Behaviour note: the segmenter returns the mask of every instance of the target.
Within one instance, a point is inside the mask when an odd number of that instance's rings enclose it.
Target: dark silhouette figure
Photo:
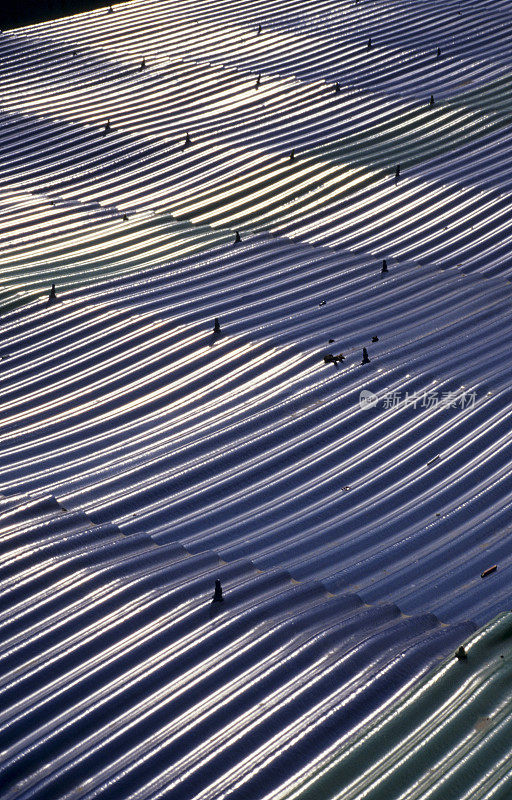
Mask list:
[[[361,364],[365,364],[370,363],[370,361],[366,347],[363,347],[363,359],[361,363]]]
[[[236,233],[234,243],[235,244],[239,243],[241,240],[240,234],[237,230]]]
[[[189,146],[192,142],[191,138],[188,132],[187,131],[185,139],[184,146],[185,147]]]
[[[258,74],[257,80],[256,83],[256,88],[259,88],[261,80],[261,74]]]
[[[224,599],[220,580],[216,578],[215,583],[215,589],[214,594],[212,600],[212,602],[222,602]]]
[[[439,46],[437,49],[437,56],[435,57],[440,58],[441,54],[441,50]]]
[[[260,24],[259,24],[257,33],[258,37],[261,33],[262,29],[262,25]]]
[[[221,330],[220,323],[218,318],[215,318],[213,331],[215,335],[219,335],[221,334]]]
[[[110,119],[108,119],[107,122],[104,127],[104,135],[109,132],[111,131],[111,126]]]
[[[386,273],[388,272],[387,261],[384,259],[383,259],[381,271],[381,273]]]
[[[52,286],[49,295],[47,305],[51,305],[56,302],[58,301],[58,299],[56,293],[55,283],[52,283]]]
[[[336,82],[335,87],[335,93],[339,93],[341,92],[341,88],[339,82]]]
[[[431,94],[429,104],[431,107],[434,106],[434,98],[433,94]]]
[[[146,67],[145,57],[143,57],[141,64],[139,68],[139,71],[143,71]]]
[[[110,5],[108,13],[113,13],[113,7],[111,6]]]
[[[75,49],[72,54],[75,58],[77,56],[77,52]]]
[[[398,179],[400,176],[400,165],[399,163],[396,167],[395,172],[395,180],[399,180]]]
[[[372,342],[374,343],[379,341],[379,340],[378,336],[374,335],[373,337],[372,335]]]
[[[461,645],[457,650],[455,654],[456,656],[459,660],[463,660],[467,659],[467,654],[463,645]]]
[[[367,47],[369,50],[372,46],[372,41],[371,37],[369,37],[367,45]]]
[[[293,148],[290,154],[290,161],[294,161],[295,159],[295,151]]]
[[[128,221],[128,215],[125,213],[123,216],[123,221]]]

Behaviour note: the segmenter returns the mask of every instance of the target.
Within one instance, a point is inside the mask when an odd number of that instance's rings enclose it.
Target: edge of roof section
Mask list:
[[[512,773],[510,769],[512,753],[512,613],[504,611],[469,637],[461,647],[362,730],[336,755],[318,768],[315,775],[307,774],[301,786],[291,787],[275,796],[283,800],[360,800],[398,800],[406,797],[410,800],[460,800],[467,798],[509,798],[512,792]]]

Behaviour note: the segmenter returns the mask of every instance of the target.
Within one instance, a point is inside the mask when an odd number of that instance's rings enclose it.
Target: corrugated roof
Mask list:
[[[124,537],[112,526],[93,526],[83,513],[67,513],[52,497],[8,507],[0,516],[2,561],[0,603],[0,725],[2,798],[127,797],[202,797],[222,790],[223,795],[261,797],[294,775],[397,696],[470,632],[470,623],[442,627],[432,613],[405,618],[394,604],[367,606],[355,595],[330,595],[314,580],[297,585],[283,569],[261,574],[249,561],[222,562],[213,552],[190,556],[177,546],[157,546],[145,535]],[[216,577],[223,581],[223,605],[210,602]]]
[[[261,567],[284,566],[297,578],[317,577],[336,590],[360,592],[367,601],[395,599],[407,613],[428,608],[444,619],[488,619],[507,603],[510,577],[510,360],[509,355],[510,293],[502,281],[487,281],[390,261],[388,276],[380,274],[380,263],[262,236],[147,272],[143,277],[124,278],[69,294],[51,308],[39,302],[4,318],[0,476],[2,490],[58,495],[67,507],[84,507],[96,522],[116,522],[125,533],[148,532],[160,542],[179,541],[195,552],[211,547],[227,559],[250,557]],[[379,399],[375,408],[360,407],[360,391],[374,391]],[[342,351],[347,358],[340,365],[324,364],[324,353]],[[479,577],[482,571],[496,562],[500,568],[487,583]],[[213,317],[220,316],[223,336],[213,337]],[[361,366],[362,345],[367,346],[372,363]]]
[[[510,244],[507,233],[510,210],[510,6],[500,0],[474,5],[436,4],[430,2],[369,5],[315,3],[314,19],[307,4],[234,5],[139,1],[70,18],[9,33],[0,40],[0,75],[3,87],[4,147],[0,152],[4,188],[22,188],[59,204],[100,202],[115,219],[102,231],[121,239],[103,254],[113,263],[126,249],[123,269],[141,266],[135,255],[142,242],[140,225],[163,230],[171,215],[220,228],[262,228],[316,242],[470,271],[509,275]],[[38,259],[49,265],[60,246],[55,273],[67,279],[73,258],[65,262],[65,239],[49,245],[41,241],[36,252],[14,249],[5,261],[13,279],[32,285]],[[104,270],[99,238],[83,266],[92,272],[96,258]],[[144,216],[118,231],[119,215],[156,214],[154,221]],[[148,250],[162,256],[148,235]],[[169,238],[169,257],[180,252]],[[401,164],[400,181],[394,182],[396,164]],[[84,245],[75,240],[79,263]],[[191,133],[191,145],[184,148],[185,132]],[[104,136],[106,119],[111,121],[111,131]],[[264,24],[258,37],[256,19]]]
[[[510,87],[512,13],[508,2],[273,2],[134,0],[123,5],[0,35],[0,198],[0,549],[0,784],[6,798],[144,798],[274,800],[293,791],[376,797],[383,786],[393,795],[410,763],[417,776],[404,791],[422,799],[469,776],[454,760],[467,751],[475,796],[503,795],[508,771],[493,749],[508,725],[508,706],[476,718],[478,735],[452,739],[439,702],[464,723],[491,689],[495,641],[508,626],[508,616],[469,640],[467,658],[426,674],[476,628],[509,605],[511,476],[510,385]],[[436,730],[432,752],[417,755],[417,702],[427,711],[422,730]],[[226,598],[220,609],[210,599],[216,577],[222,580]],[[339,783],[339,768],[350,761],[354,783]],[[403,763],[395,758],[393,730],[408,753]],[[59,300],[46,303],[52,282]],[[503,664],[496,682],[509,685]]]
[[[510,701],[512,685],[512,614],[508,612],[500,615],[465,642],[466,657],[461,659],[454,654],[411,689],[407,695],[386,709],[376,722],[365,727],[344,751],[301,787],[275,796],[298,799],[376,800],[401,798],[439,800],[465,798],[490,798],[507,800],[512,792],[511,754],[510,750],[512,718]]]

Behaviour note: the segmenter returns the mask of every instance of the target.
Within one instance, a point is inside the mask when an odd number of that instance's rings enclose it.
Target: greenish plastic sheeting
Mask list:
[[[400,800],[475,800],[483,798],[512,798],[512,613],[505,612],[476,632],[464,643],[465,657],[460,658],[454,653],[410,691],[357,734],[356,738],[345,742],[340,750],[312,776],[305,777],[301,785],[290,788],[279,796],[291,800]]]
[[[6,313],[24,304],[47,296],[52,283],[56,283],[57,291],[69,290],[121,275],[133,273],[155,264],[161,264],[189,254],[232,242],[233,232],[221,230],[214,231],[206,226],[200,227],[187,222],[179,222],[169,215],[153,215],[148,219],[146,214],[142,219],[134,215],[126,221],[116,220],[107,226],[89,227],[76,236],[68,234],[50,237],[47,242],[21,248],[6,253],[0,264],[0,313]]]
[[[467,144],[511,123],[512,81],[506,78],[439,102],[430,107],[426,96],[424,105],[406,108],[394,118],[383,120],[343,139],[301,153],[298,159],[262,165],[243,178],[226,182],[220,197],[217,188],[208,190],[185,211],[172,209],[178,218],[192,220],[200,224],[228,224],[232,227],[251,227],[258,229],[283,224],[293,213],[293,208],[313,201],[316,196],[320,207],[326,194],[334,191],[340,199],[347,199],[356,191],[394,175],[396,164],[400,163],[405,170]]]

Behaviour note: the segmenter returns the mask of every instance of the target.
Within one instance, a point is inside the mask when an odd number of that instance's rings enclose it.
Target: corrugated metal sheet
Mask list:
[[[134,0],[128,4],[0,35],[0,199],[0,548],[0,784],[3,798],[146,798],[266,800],[294,792],[353,792],[354,799],[398,785],[409,762],[420,776],[407,796],[427,797],[469,773],[451,770],[459,747],[433,708],[443,693],[457,720],[492,683],[477,649],[510,623],[502,620],[470,641],[467,660],[424,675],[476,628],[509,605],[511,476],[510,237],[510,87],[512,14],[509,3],[393,2],[242,3]],[[419,697],[447,748],[422,771],[408,711]],[[482,798],[507,785],[487,779],[507,772],[471,735],[466,741]],[[409,759],[367,769],[358,755],[373,736],[385,760],[395,721]],[[227,595],[220,610],[209,602],[217,576]],[[353,784],[339,784],[339,765],[352,758]],[[496,723],[497,738],[508,726],[505,704]],[[58,303],[46,305],[50,283],[57,283]],[[323,362],[326,353],[345,355],[335,364]],[[222,335],[212,335],[214,317],[221,320]],[[381,757],[370,748],[362,761]],[[365,390],[374,405],[360,405]],[[372,361],[361,365],[363,346]]]
[[[319,2],[312,13],[308,4],[241,4],[137,1],[117,6],[113,15],[104,10],[7,34],[0,41],[0,77],[2,82],[4,150],[0,151],[3,189],[33,192],[57,203],[100,203],[115,216],[144,214],[119,233],[105,222],[103,233],[121,238],[104,255],[112,262],[121,246],[128,261],[143,241],[139,225],[157,228],[162,245],[169,215],[216,227],[268,229],[315,242],[471,271],[508,275],[511,250],[507,229],[510,216],[510,5],[499,0],[470,5],[399,2],[385,5]],[[65,232],[50,245],[41,240],[36,251],[14,248],[5,261],[13,278],[30,287],[42,264],[52,263],[54,250],[61,249],[56,267],[58,276],[72,270],[73,258],[65,259]],[[94,225],[89,259],[82,267],[92,270],[101,249],[101,231]],[[184,149],[185,131],[191,132],[192,144]],[[112,131],[104,137],[103,125],[110,118]],[[161,254],[148,235],[148,250]],[[393,181],[397,163],[402,170],[399,182]],[[169,257],[181,251],[170,242]],[[333,80],[340,81],[340,92],[335,95]],[[432,109],[428,101],[433,92],[437,99]],[[264,24],[258,37],[256,19]],[[367,48],[367,33],[375,44]]]
[[[211,547],[227,559],[250,557],[262,568],[286,566],[296,578],[316,577],[335,590],[360,592],[367,601],[394,599],[408,613],[428,608],[444,619],[489,619],[508,602],[510,577],[511,432],[510,427],[510,292],[505,283],[391,263],[389,276],[380,276],[380,264],[345,253],[325,251],[262,237],[145,272],[144,277],[126,278],[69,294],[51,309],[41,302],[4,318],[0,438],[0,486],[3,492],[55,493],[68,508],[85,508],[96,522],[116,522],[125,533],[148,532],[159,542],[179,541],[195,552]],[[421,398],[453,393],[454,407],[406,403],[405,392]],[[381,400],[373,409],[359,407],[362,389],[375,391]],[[346,361],[335,367],[322,361],[325,352],[345,353]],[[486,583],[479,574],[494,562],[500,570]],[[215,340],[211,324],[218,313],[225,334]],[[476,392],[475,407],[462,407],[461,396]],[[362,345],[367,345],[372,363],[361,367]],[[396,406],[388,393],[400,392]]]
[[[352,731],[407,688],[449,648],[455,647],[471,630],[469,623],[442,627],[431,613],[405,618],[395,605],[365,606],[356,595],[332,596],[317,582],[295,583],[283,569],[260,574],[247,560],[225,564],[212,552],[190,557],[178,546],[157,546],[145,535],[124,537],[112,526],[93,526],[83,513],[68,513],[51,497],[8,508],[0,515],[2,561],[0,603],[0,725],[2,798],[177,797],[227,796],[262,797],[291,778],[344,735]],[[223,605],[211,603],[214,578],[221,578],[225,595]]]
[[[467,659],[458,659],[453,655],[412,689],[408,695],[387,709],[376,723],[364,728],[345,750],[308,783],[297,790],[280,793],[275,796],[306,800],[318,799],[359,800],[403,799],[456,800],[469,797],[507,800],[512,794],[511,748],[512,632],[512,614],[504,613],[473,635],[466,644]]]

